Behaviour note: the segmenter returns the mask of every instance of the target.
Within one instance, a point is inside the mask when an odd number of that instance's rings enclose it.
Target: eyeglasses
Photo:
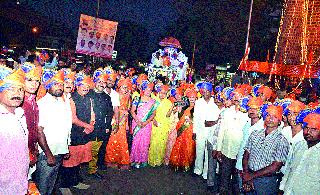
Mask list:
[[[312,132],[316,131],[320,131],[316,128],[312,128],[307,126],[303,128],[305,129],[305,130],[309,132],[310,131]]]

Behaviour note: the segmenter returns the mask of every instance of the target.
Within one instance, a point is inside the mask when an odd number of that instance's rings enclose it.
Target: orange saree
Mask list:
[[[194,107],[188,107],[184,112],[183,116],[182,116],[177,124],[176,128],[178,136],[174,145],[172,151],[170,158],[170,165],[171,165],[176,169],[181,168],[186,171],[189,170],[195,158],[195,142],[193,139],[193,124],[192,120],[191,111]]]
[[[106,148],[106,152],[105,161],[107,165],[116,166],[128,166],[130,163],[129,152],[128,147],[127,138],[126,134],[128,129],[128,116],[131,103],[131,101],[130,96],[120,96],[119,119],[119,128],[117,132],[111,134]]]

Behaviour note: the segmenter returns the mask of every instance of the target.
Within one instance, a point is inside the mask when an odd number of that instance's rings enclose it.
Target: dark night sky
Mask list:
[[[128,54],[122,57],[130,57],[134,58],[142,56],[145,60],[159,47],[158,43],[162,38],[172,35],[179,39],[182,46],[182,51],[191,59],[194,43],[197,42],[195,53],[195,59],[199,60],[197,64],[214,63],[229,63],[238,64],[243,55],[245,43],[247,22],[249,13],[250,1],[218,0],[117,0],[100,0],[99,18],[120,22],[119,23],[115,47],[120,53]],[[77,35],[80,15],[84,14],[92,16],[96,16],[97,4],[97,0],[0,0],[0,4],[6,2],[11,6],[21,6],[22,9],[32,10],[39,15],[49,19],[51,24],[56,24],[60,22],[59,28],[51,28],[60,30],[65,24],[67,28],[73,30],[73,35]],[[269,30],[274,24],[268,15],[276,6],[282,0],[266,0],[264,1],[255,1],[250,38],[252,59],[264,60],[266,55],[266,51],[273,48],[275,43],[276,33],[270,33]],[[19,1],[19,5],[15,4]]]
[[[130,21],[144,25],[148,28],[152,39],[157,39],[169,21],[176,20],[177,15],[172,5],[173,0],[108,0],[110,1],[100,0],[99,18],[101,18],[120,22],[125,21]],[[40,14],[44,14],[44,15],[59,21],[63,20],[67,25],[76,30],[79,23],[79,18],[81,13],[93,16],[96,16],[97,4],[97,0],[20,0],[20,4],[31,8]]]

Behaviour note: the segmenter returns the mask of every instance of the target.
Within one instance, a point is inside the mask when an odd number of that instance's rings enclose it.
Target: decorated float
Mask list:
[[[148,75],[150,82],[160,76],[166,77],[171,83],[175,83],[177,81],[182,80],[186,80],[189,69],[188,68],[188,57],[180,50],[182,49],[179,41],[173,37],[164,38],[164,39],[158,44],[164,48],[155,51],[152,55],[151,63],[148,66]]]
[[[301,0],[285,0],[283,7],[274,55],[272,60],[268,58],[265,62],[250,60],[248,60],[248,55],[250,50],[247,36],[247,45],[245,54],[238,69],[247,72],[265,74],[269,74],[269,81],[273,81],[275,88],[280,88],[279,83],[280,80],[285,81],[287,86],[291,86],[294,88],[293,92],[301,87],[302,82],[307,79],[312,87],[311,79],[319,78],[320,74],[320,0],[307,1]],[[249,36],[250,20],[249,18],[248,34]]]

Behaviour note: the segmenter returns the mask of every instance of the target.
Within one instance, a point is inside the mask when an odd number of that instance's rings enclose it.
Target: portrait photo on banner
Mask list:
[[[111,58],[113,52],[118,22],[111,21],[90,16],[82,14],[81,13],[78,33],[76,49],[76,53],[84,54],[98,57],[107,58]]]

